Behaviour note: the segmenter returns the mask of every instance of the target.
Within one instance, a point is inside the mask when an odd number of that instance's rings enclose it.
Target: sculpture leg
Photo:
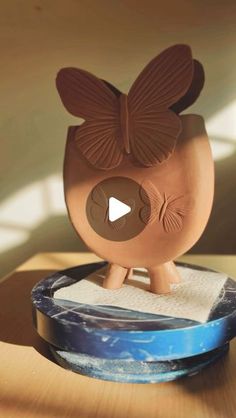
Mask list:
[[[125,279],[132,279],[133,273],[133,269],[131,268],[130,267],[127,271],[127,273]]]
[[[167,271],[168,271],[169,279],[170,283],[174,283],[176,284],[181,282],[181,278],[174,262],[172,261],[168,262],[163,265],[165,266]]]
[[[128,269],[123,267],[116,264],[109,264],[107,269],[106,276],[104,279],[103,283],[103,287],[107,289],[119,289],[122,285],[128,273]]]
[[[160,265],[148,268],[148,271],[150,279],[150,288],[151,292],[158,294],[163,294],[170,293],[171,289],[170,287],[170,283],[179,283],[181,279],[174,263],[171,261]]]

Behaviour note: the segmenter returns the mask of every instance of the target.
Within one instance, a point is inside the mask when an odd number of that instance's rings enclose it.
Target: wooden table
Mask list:
[[[1,281],[0,288],[0,417],[4,418],[53,417],[62,418],[67,417],[80,418],[144,418],[212,418],[225,417],[234,418],[236,414],[236,340],[231,343],[229,354],[222,360],[195,376],[169,383],[157,384],[125,384],[102,381],[75,374],[62,368],[55,363],[49,353],[46,345],[38,336],[32,325],[31,315],[30,292],[35,283],[53,271],[71,266],[94,261],[99,259],[90,253],[47,253],[34,256]],[[236,256],[184,256],[182,260],[218,269],[236,278]]]

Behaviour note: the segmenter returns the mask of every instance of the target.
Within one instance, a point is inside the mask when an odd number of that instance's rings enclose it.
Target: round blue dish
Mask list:
[[[53,298],[54,292],[60,288],[79,281],[98,269],[106,265],[105,261],[71,268],[54,274],[38,283],[32,290],[33,320],[39,335],[50,344],[52,352],[59,363],[64,366],[80,373],[108,380],[132,382],[154,382],[172,380],[185,375],[194,374],[210,363],[216,360],[227,351],[228,343],[236,334],[235,318],[236,314],[236,282],[228,278],[214,307],[207,322],[203,324],[195,321],[164,316],[148,314],[113,307],[85,305]],[[177,263],[186,268],[190,267],[200,270],[211,271],[201,267]]]

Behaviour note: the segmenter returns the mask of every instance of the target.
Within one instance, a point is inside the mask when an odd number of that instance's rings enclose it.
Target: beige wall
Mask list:
[[[84,249],[83,245],[75,235],[66,217],[61,197],[60,178],[67,125],[79,122],[65,111],[58,98],[54,84],[55,75],[59,68],[68,65],[84,68],[109,81],[126,91],[144,65],[156,54],[164,48],[174,43],[190,43],[195,57],[203,62],[206,73],[206,86],[199,100],[192,110],[201,113],[209,124],[213,148],[217,150],[216,173],[216,191],[214,207],[209,224],[203,236],[192,251],[215,253],[236,253],[235,229],[236,221],[236,104],[236,1],[182,0],[169,2],[149,1],[100,1],[52,0],[48,1],[2,0],[0,6],[0,48],[1,54],[0,75],[0,141],[1,146],[0,177],[0,243],[1,247],[0,268],[5,272],[27,256],[38,251],[59,250],[67,251]]]

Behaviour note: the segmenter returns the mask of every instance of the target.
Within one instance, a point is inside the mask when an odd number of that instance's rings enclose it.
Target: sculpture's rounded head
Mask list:
[[[197,115],[179,116],[178,113],[194,102],[200,92],[204,82],[204,74],[201,64],[192,58],[190,47],[184,45],[175,45],[154,58],[141,73],[129,91],[128,95],[122,93],[109,84],[82,70],[71,68],[62,69],[57,75],[57,87],[65,107],[74,115],[84,118],[85,122],[80,126],[69,128],[64,167],[64,181],[66,201],[70,218],[75,228],[90,249],[111,262],[128,267],[157,265],[172,259],[189,249],[200,236],[205,226],[211,210],[213,195],[213,164],[208,139],[205,131],[203,119]]]

